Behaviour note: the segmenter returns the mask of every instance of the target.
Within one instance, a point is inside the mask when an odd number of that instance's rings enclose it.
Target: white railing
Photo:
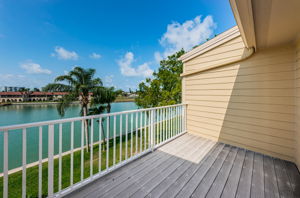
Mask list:
[[[106,174],[149,152],[186,132],[186,105],[182,104],[168,106],[120,112],[89,116],[17,125],[0,127],[0,134],[3,138],[3,147],[0,153],[2,153],[3,165],[1,172],[0,179],[3,188],[2,197],[25,197],[29,196],[40,197],[46,196],[51,197],[61,197]],[[16,161],[15,156],[17,156],[19,150],[22,158]],[[20,163],[18,167],[14,164]]]

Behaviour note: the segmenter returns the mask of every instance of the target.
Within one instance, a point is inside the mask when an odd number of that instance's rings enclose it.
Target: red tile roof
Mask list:
[[[67,92],[29,92],[30,97],[31,96],[35,95],[36,96],[43,96],[41,95],[45,96],[44,95],[50,96],[55,95],[65,95],[69,93]],[[7,95],[8,96],[21,96],[27,94],[24,92],[0,92],[0,97],[1,95],[3,96]]]

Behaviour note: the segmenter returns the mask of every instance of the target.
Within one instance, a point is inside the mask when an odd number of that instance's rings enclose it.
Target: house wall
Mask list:
[[[188,104],[187,115],[187,128],[188,132],[208,138],[259,152],[291,161],[295,161],[295,99],[296,94],[294,88],[295,80],[295,48],[291,46],[285,46],[274,49],[259,51],[249,58],[240,62],[208,70],[191,75],[183,77],[183,102]],[[243,52],[244,46],[241,37],[238,37],[184,63],[184,73],[198,70],[210,64],[222,63],[240,56]]]
[[[295,129],[296,134],[295,137],[296,142],[295,159],[297,165],[299,170],[300,170],[300,39],[297,44],[296,53],[295,75],[296,98],[295,102],[296,106]]]

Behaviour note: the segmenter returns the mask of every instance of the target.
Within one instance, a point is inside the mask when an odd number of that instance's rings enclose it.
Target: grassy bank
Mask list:
[[[39,171],[38,166],[34,166],[26,169],[26,181],[27,197],[38,197],[38,185]],[[20,171],[9,175],[8,185],[9,187],[8,192],[10,197],[22,197],[22,171]],[[62,178],[61,182],[62,186],[62,189],[66,188],[71,185],[70,182],[70,173],[71,155],[69,154],[62,157]],[[129,158],[131,153],[131,137],[133,140],[133,155],[134,155],[140,152],[140,142],[142,138],[142,147],[144,151],[144,143],[148,148],[148,137],[146,137],[147,142],[144,142],[144,134],[136,136],[134,132],[132,138],[129,133],[128,138],[128,153],[127,157]],[[73,167],[73,182],[74,184],[80,181],[81,175],[81,151],[77,151],[72,155],[74,156]],[[48,188],[48,163],[46,162],[42,164],[42,190],[43,198],[47,196]],[[122,136],[122,140],[120,137],[116,138],[116,163],[120,162],[120,146],[121,140],[122,142],[122,160],[126,159],[125,158],[125,151],[126,149],[125,136]],[[93,147],[93,174],[99,173],[99,144],[94,146]],[[90,153],[84,150],[84,178],[88,178],[90,175]],[[58,192],[59,159],[54,159],[54,191]],[[100,150],[101,162],[100,166],[102,171],[106,169],[106,144],[101,143],[102,151]],[[109,166],[113,166],[113,140],[109,140]],[[4,196],[3,195],[3,180],[1,177],[0,186],[0,197]],[[136,146],[136,137],[138,139],[138,143]],[[138,150],[135,149],[137,145]]]

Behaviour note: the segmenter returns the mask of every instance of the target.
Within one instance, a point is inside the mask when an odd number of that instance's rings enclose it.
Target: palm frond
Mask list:
[[[70,104],[77,99],[77,96],[75,94],[69,93],[71,94],[64,95],[62,98],[62,99],[58,105],[57,108],[59,114],[62,118],[65,114],[65,111],[69,108]]]
[[[76,83],[76,81],[71,77],[73,76],[67,75],[64,75],[56,77],[54,81],[57,82],[65,81],[69,83],[71,85]]]
[[[59,83],[51,83],[47,85],[43,88],[43,91],[56,92],[70,92],[72,89],[73,88],[69,85],[67,85]]]

